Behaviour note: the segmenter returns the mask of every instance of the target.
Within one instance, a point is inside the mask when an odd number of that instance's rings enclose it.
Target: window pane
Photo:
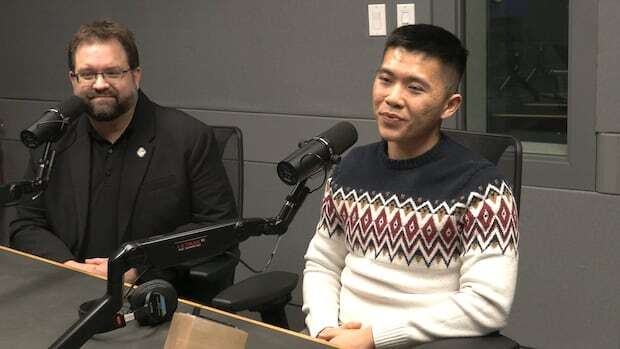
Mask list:
[[[487,0],[487,16],[487,130],[491,132],[512,134],[523,142],[526,152],[561,155],[566,154],[567,134],[568,38],[568,0]]]

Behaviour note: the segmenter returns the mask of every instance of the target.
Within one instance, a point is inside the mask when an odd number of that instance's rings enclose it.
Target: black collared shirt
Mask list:
[[[113,144],[101,136],[91,125],[89,131],[91,150],[88,219],[86,230],[87,234],[85,241],[83,254],[84,258],[107,257],[117,249],[121,242],[118,230],[118,205],[121,181],[123,174],[123,168],[128,141],[131,136],[131,126],[132,122],[117,141]]]

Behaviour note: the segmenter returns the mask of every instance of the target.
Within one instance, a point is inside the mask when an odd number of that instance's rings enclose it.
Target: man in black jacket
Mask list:
[[[235,217],[236,213],[233,194],[220,158],[212,129],[181,111],[156,105],[139,89],[141,76],[137,48],[132,33],[122,25],[108,20],[102,20],[81,26],[69,45],[68,54],[71,81],[74,93],[88,104],[88,117],[80,118],[56,145],[57,153],[51,180],[44,194],[36,200],[18,208],[18,218],[11,223],[11,247],[63,263],[78,269],[107,276],[107,259],[122,243],[155,235],[187,230],[189,225],[210,223]],[[28,175],[34,176],[39,149],[33,153]],[[138,273],[133,269],[125,274],[126,281],[134,281]],[[165,274],[172,281],[179,276],[168,270]]]

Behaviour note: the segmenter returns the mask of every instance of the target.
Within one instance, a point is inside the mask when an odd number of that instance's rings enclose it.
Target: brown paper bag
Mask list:
[[[245,349],[248,333],[239,329],[185,313],[177,313],[174,314],[170,328],[165,342],[164,349]]]

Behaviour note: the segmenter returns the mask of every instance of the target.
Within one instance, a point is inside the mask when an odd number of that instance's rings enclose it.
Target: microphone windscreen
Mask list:
[[[59,106],[59,111],[61,115],[65,118],[73,118],[83,113],[87,110],[87,105],[82,98],[74,95],[62,101],[62,102]]]
[[[323,138],[327,142],[334,152],[336,154],[340,155],[350,147],[357,141],[358,137],[357,131],[353,125],[349,122],[343,121],[345,122],[340,122],[335,125],[318,136],[319,138]]]

